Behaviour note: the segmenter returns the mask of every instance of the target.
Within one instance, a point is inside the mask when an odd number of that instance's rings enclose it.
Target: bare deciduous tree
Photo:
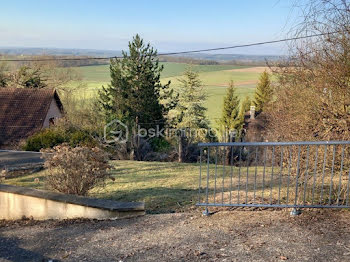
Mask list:
[[[350,140],[350,134],[350,5],[347,1],[339,0],[317,0],[309,3],[304,9],[304,20],[300,23],[295,31],[296,37],[313,33],[323,34],[317,37],[294,42],[292,46],[292,58],[275,71],[279,77],[275,92],[276,100],[270,107],[268,111],[270,116],[269,133],[273,140]]]

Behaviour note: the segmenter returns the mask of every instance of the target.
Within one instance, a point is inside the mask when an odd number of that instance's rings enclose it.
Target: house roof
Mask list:
[[[54,98],[59,108],[63,112],[62,104],[57,93],[54,89],[40,89],[18,88],[0,88],[0,144],[7,144],[25,138],[42,128],[52,100]]]

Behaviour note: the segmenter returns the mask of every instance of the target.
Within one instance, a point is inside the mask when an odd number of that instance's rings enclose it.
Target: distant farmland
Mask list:
[[[233,80],[237,88],[237,93],[241,99],[247,96],[252,96],[254,92],[256,84],[260,74],[266,68],[260,67],[239,66],[229,65],[192,65],[193,70],[197,71],[199,74],[208,96],[206,103],[208,110],[208,116],[213,125],[215,123],[217,118],[219,118],[222,110],[222,101],[228,84],[230,80]],[[109,69],[109,65],[100,65],[96,66],[91,66],[75,67],[74,69],[80,73],[86,85],[84,89],[86,92],[79,91],[79,96],[89,97],[94,96],[99,88],[103,85],[107,85],[110,80]],[[176,89],[179,83],[178,78],[182,75],[188,64],[180,63],[165,62],[161,63],[164,67],[161,80],[164,83],[170,80],[172,88]]]

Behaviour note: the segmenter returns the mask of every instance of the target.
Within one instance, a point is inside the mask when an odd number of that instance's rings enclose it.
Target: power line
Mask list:
[[[332,32],[330,33],[323,33],[311,35],[304,36],[298,37],[288,38],[284,39],[276,40],[261,42],[247,44],[239,45],[224,47],[213,48],[207,49],[196,50],[177,52],[160,54],[158,55],[171,55],[182,54],[195,53],[212,51],[223,50],[239,48],[243,47],[247,47],[263,45],[268,44],[283,42],[296,40],[308,38],[319,36],[327,35],[331,34],[340,33],[338,32]]]
[[[289,38],[260,42],[238,45],[223,47],[212,48],[206,49],[192,50],[175,52],[159,53],[158,56],[178,55],[183,54],[196,53],[214,51],[225,50],[246,47],[257,46],[261,45],[277,43],[297,40],[327,35],[339,33],[341,31],[334,31],[336,32],[322,33],[309,35]],[[99,60],[116,59],[123,58],[123,56],[112,56],[110,57],[93,57],[59,58],[37,59],[1,59],[0,61],[9,62],[25,62],[46,61],[69,61],[92,60]]]

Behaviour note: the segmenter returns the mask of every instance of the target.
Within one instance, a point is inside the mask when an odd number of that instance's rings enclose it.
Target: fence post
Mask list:
[[[301,210],[296,208],[293,208],[290,213],[291,216],[297,216],[301,214]]]
[[[207,179],[206,196],[206,203],[205,212],[204,210],[203,215],[207,216],[211,214],[210,213],[208,209],[209,197],[209,175],[210,171],[209,173],[210,156],[210,147],[208,147],[207,152]]]
[[[296,176],[296,184],[295,193],[294,206],[295,206],[292,210],[290,214],[292,216],[296,216],[301,214],[301,210],[296,207],[298,202],[298,191],[299,181],[300,163],[300,159],[301,147],[299,144],[298,149],[297,165]]]

